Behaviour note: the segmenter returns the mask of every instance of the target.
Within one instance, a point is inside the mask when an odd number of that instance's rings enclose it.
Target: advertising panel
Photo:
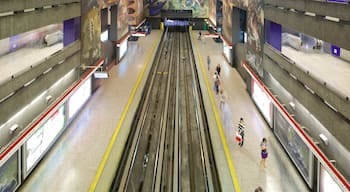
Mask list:
[[[306,181],[311,188],[312,175],[313,165],[312,154],[306,145],[293,128],[283,116],[280,112],[276,112],[274,129],[277,136],[289,155],[299,171]]]
[[[68,118],[71,119],[89,98],[91,94],[91,78],[88,78],[73,94],[69,99],[68,102]]]
[[[253,78],[252,81],[252,97],[259,109],[271,127],[272,125],[272,103],[267,95],[256,82]]]
[[[127,50],[128,46],[128,40],[127,39],[122,42],[121,43],[119,49],[119,59],[121,59],[125,54]]]
[[[0,190],[1,192],[14,191],[18,187],[20,183],[19,176],[19,167],[18,154],[17,152],[13,154],[0,168]]]
[[[33,167],[39,160],[48,149],[51,144],[55,141],[55,139],[62,129],[64,128],[65,122],[64,105],[63,105],[29,138],[26,143],[24,148],[25,150],[25,154],[24,158],[26,166],[24,172],[25,170],[26,176],[29,172]]]
[[[331,191],[332,192],[342,192],[341,188],[321,164],[320,163],[319,187],[319,192],[327,192]]]

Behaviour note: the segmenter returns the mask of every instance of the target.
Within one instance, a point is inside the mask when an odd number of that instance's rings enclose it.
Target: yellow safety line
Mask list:
[[[232,161],[227,143],[223,130],[221,120],[218,113],[217,108],[214,101],[213,94],[209,85],[208,78],[207,78],[201,55],[197,46],[196,41],[194,41],[194,42],[196,49],[197,54],[199,58],[199,61],[203,75],[205,76],[204,79],[208,90],[211,103],[218,128],[223,146],[224,148],[225,155],[228,163],[231,174],[231,177],[234,184],[235,192],[240,192],[240,187],[237,178],[234,166]],[[191,33],[192,37],[193,40],[193,33]]]
[[[122,125],[126,116],[128,110],[134,98],[136,92],[143,76],[147,65],[149,64],[150,60],[158,41],[155,41],[153,45],[151,50],[146,59],[146,63],[143,67],[141,72],[138,77],[136,84],[134,87],[130,97],[125,108],[119,121],[117,127],[116,127],[111,140],[108,145],[107,149],[100,164],[97,172],[91,185],[90,184],[89,192],[91,192],[95,191],[98,182],[101,176],[101,175],[111,151],[119,132]]]

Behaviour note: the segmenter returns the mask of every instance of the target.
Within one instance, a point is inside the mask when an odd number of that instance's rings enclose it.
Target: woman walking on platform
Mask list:
[[[260,167],[263,166],[261,167],[266,168],[266,160],[268,156],[267,147],[267,142],[266,138],[263,138],[261,143],[260,144],[261,152],[261,156]]]

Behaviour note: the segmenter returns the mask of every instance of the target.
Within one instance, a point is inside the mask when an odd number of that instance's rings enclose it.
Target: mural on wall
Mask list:
[[[227,43],[232,43],[232,11],[233,9],[231,0],[223,0],[223,7],[222,12],[223,16],[222,33],[225,40],[229,42]]]
[[[128,0],[120,0],[119,4],[118,5],[118,11],[117,32],[118,36],[117,39],[119,40],[128,33],[128,15],[127,10]]]
[[[143,2],[139,0],[138,1],[134,1],[130,3],[129,3],[128,7],[129,19],[128,17],[129,25],[137,25],[142,21],[143,17]]]
[[[194,18],[208,18],[209,14],[209,0],[176,0],[160,1],[157,0],[153,1],[149,1],[152,2],[148,7],[149,11],[147,16],[160,16],[160,10],[162,9],[183,10],[192,10],[192,14]]]
[[[209,5],[209,18],[212,23],[216,26],[217,25],[216,16],[217,18],[216,14],[217,16],[216,5],[216,0],[210,0]]]
[[[261,0],[251,0],[249,3],[247,10],[247,25],[248,41],[248,45],[247,60],[248,62],[262,78],[263,74],[263,68],[262,63],[263,51],[262,49],[264,41],[263,37],[264,23],[264,19],[262,7],[263,4]]]
[[[81,63],[83,65],[91,65],[95,63],[99,59],[100,55],[100,41],[101,27],[100,10],[100,6],[96,0],[86,0],[82,2],[81,31],[81,40],[82,44],[81,51],[82,52]]]
[[[119,0],[97,0],[97,2],[99,6],[101,9],[106,8],[109,6],[110,6],[119,2]]]

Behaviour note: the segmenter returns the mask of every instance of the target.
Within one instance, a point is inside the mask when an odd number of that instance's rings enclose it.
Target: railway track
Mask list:
[[[199,88],[190,36],[187,28],[174,28],[165,30],[160,44],[143,94],[143,98],[138,109],[123,157],[115,178],[111,191],[220,191],[216,168],[211,147],[204,109]]]

